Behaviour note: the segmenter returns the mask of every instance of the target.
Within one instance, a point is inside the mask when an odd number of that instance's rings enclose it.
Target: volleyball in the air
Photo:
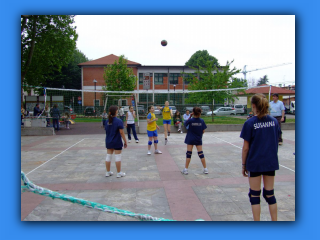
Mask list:
[[[166,46],[167,45],[167,41],[166,40],[162,40],[161,43],[162,46]]]

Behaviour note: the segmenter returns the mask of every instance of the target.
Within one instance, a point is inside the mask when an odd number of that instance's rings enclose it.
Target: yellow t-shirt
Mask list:
[[[170,107],[166,107],[164,106],[162,110],[163,118],[163,120],[171,120],[171,118]]]
[[[150,131],[155,131],[156,129],[156,121],[152,122],[147,124],[147,130]],[[147,119],[154,120],[156,118],[154,113],[149,113],[147,117]]]

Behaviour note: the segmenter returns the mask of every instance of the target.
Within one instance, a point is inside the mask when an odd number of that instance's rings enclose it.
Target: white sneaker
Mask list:
[[[182,129],[180,133],[182,134],[183,133]]]
[[[165,140],[165,145],[167,145],[168,140]]]
[[[136,140],[136,143],[139,143],[139,140]]]
[[[181,172],[182,174],[187,175],[188,175],[188,169],[183,169]]]
[[[204,174],[208,174],[208,169],[206,168],[204,168],[203,172]]]
[[[151,155],[151,152],[149,150],[147,154],[150,155]]]
[[[123,172],[119,172],[118,174],[117,172],[117,178],[123,177],[127,175]]]
[[[182,131],[180,130],[182,129],[178,129],[178,132]]]
[[[108,177],[113,175],[113,172],[109,171],[111,172],[106,172],[106,175],[104,176]]]
[[[155,154],[162,154],[162,152],[161,151],[157,149],[156,151],[155,149]]]
[[[131,143],[131,140],[128,140],[128,143]]]

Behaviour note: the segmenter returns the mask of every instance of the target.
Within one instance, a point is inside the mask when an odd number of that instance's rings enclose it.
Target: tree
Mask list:
[[[103,76],[105,80],[106,86],[102,88],[104,89],[102,90],[111,91],[133,91],[136,85],[137,79],[137,78],[134,74],[132,68],[128,68],[127,65],[127,60],[126,60],[124,55],[121,55],[118,60],[104,68],[104,74]]]
[[[265,77],[264,75],[261,79],[260,77],[260,80],[259,80],[257,85],[259,86],[265,84],[267,84],[269,80],[266,74]]]
[[[75,49],[67,65],[62,67],[60,72],[57,70],[50,74],[46,75],[46,79],[45,84],[46,87],[59,88],[63,86],[68,89],[81,89],[81,68],[77,65],[80,63],[89,61],[89,60],[80,50],[76,49]]]
[[[188,90],[205,90],[218,89],[237,88],[246,86],[246,82],[237,80],[233,76],[241,71],[235,68],[231,69],[230,66],[234,61],[227,62],[226,66],[222,67],[212,66],[211,62],[208,61],[205,68],[199,66],[199,69],[197,71],[199,78],[194,77],[191,81],[188,87]],[[188,97],[187,102],[194,103],[202,103],[211,104],[213,99],[215,100],[215,103],[224,102],[224,98],[228,98],[232,101],[235,97],[235,93],[228,91],[211,91],[213,92],[190,93]],[[231,81],[234,79],[236,81]]]
[[[208,63],[209,62],[210,62],[212,67],[217,66],[219,66],[218,60],[213,56],[209,55],[208,51],[206,50],[199,50],[191,56],[189,60],[184,64],[187,66],[193,68],[198,68],[199,66],[204,68],[207,67]]]
[[[45,76],[55,71],[60,71],[62,66],[66,66],[76,46],[76,41],[78,36],[75,30],[77,28],[71,25],[74,23],[74,16],[62,15],[22,15],[21,18],[21,87],[25,85],[24,89],[28,90],[27,85],[32,86],[42,86],[46,81]],[[22,96],[21,97],[21,101],[23,101]]]

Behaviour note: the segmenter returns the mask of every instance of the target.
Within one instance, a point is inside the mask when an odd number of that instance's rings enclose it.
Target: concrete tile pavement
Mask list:
[[[204,143],[203,148],[209,171],[208,175],[202,174],[202,167],[194,147],[188,175],[181,175],[180,170],[184,167],[186,147],[184,140],[185,134],[171,134],[168,145],[164,145],[164,134],[159,135],[159,148],[164,154],[147,156],[147,136],[139,134],[140,143],[131,142],[127,148],[122,151],[122,170],[128,174],[125,178],[105,177],[105,160],[106,152],[104,140],[104,134],[84,135],[70,135],[43,137],[21,136],[21,169],[31,181],[40,186],[62,193],[137,213],[149,214],[155,217],[192,221],[200,218],[209,221],[252,221],[251,206],[247,195],[249,187],[248,180],[241,175],[241,153],[242,141],[239,137],[240,132],[215,132],[205,134],[203,139]],[[103,212],[60,200],[48,198],[31,193],[23,192],[21,196],[21,219],[25,221],[135,221],[136,219]],[[295,221],[295,154],[295,130],[287,130],[283,132],[284,144],[279,147],[279,154],[280,170],[276,172],[275,193],[278,204],[278,221]],[[261,220],[270,221],[267,203],[261,197]],[[111,171],[116,172],[113,158]]]

